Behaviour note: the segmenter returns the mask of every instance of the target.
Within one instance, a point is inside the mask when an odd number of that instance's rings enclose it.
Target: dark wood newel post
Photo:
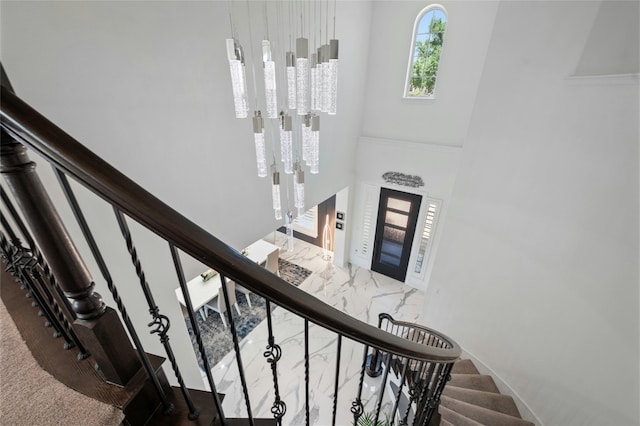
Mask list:
[[[39,247],[50,266],[65,295],[70,299],[73,311],[77,317],[74,322],[76,332],[93,357],[101,372],[108,382],[124,386],[131,380],[141,365],[116,311],[105,305],[100,294],[94,291],[94,281],[43,186],[36,172],[36,164],[29,159],[26,148],[15,140],[3,130],[0,151],[0,170],[25,218]]]

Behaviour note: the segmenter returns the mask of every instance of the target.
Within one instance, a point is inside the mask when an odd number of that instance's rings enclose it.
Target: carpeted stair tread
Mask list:
[[[482,424],[472,419],[468,418],[463,415],[449,409],[441,404],[438,409],[441,416],[441,425],[444,425],[443,420],[455,426],[483,426]]]
[[[441,401],[441,406],[453,411],[463,416],[485,425],[496,426],[534,426],[534,424],[530,422],[517,417],[501,413],[461,401],[450,398],[446,396],[442,396]]]
[[[17,309],[23,304],[23,317],[18,317],[18,323],[31,315],[37,326],[32,330],[33,334],[46,341],[59,352],[76,359],[75,354],[71,351],[62,351],[62,339],[51,339],[52,330],[42,326],[43,320],[36,315],[37,311],[31,308],[29,299],[25,298],[18,286],[4,270],[6,265],[0,261],[2,271],[0,309],[0,425],[49,425],[58,424],[79,425],[83,424],[120,425],[125,417],[119,408],[84,395],[68,387],[39,366],[37,359],[33,356],[7,306]],[[11,293],[12,289],[16,291],[14,299]]]
[[[454,426],[453,424],[446,420],[442,418],[441,417],[440,426]]]
[[[451,379],[448,383],[448,385],[459,387],[484,391],[498,394],[500,393],[492,377],[487,375],[465,374],[451,374]]]
[[[459,400],[471,404],[482,407],[513,416],[520,417],[520,414],[513,400],[510,396],[488,392],[452,386],[448,384],[443,391],[443,395],[453,399]]]
[[[479,372],[473,363],[470,359],[463,359],[454,363],[451,373],[454,374],[479,374]]]

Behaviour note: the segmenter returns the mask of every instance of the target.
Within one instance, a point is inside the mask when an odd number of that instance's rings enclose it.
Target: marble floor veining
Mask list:
[[[379,313],[385,312],[403,321],[417,322],[423,305],[423,293],[402,283],[377,273],[350,265],[346,268],[340,268],[322,258],[322,249],[297,239],[292,252],[286,251],[286,237],[278,231],[263,238],[281,247],[280,257],[311,270],[312,274],[299,287],[324,302],[364,322],[377,326]],[[280,397],[286,404],[286,413],[283,419],[283,425],[300,425],[305,423],[304,320],[282,308],[275,308],[272,314],[275,340],[282,350],[282,356],[278,364],[278,382]],[[310,424],[324,426],[332,423],[337,353],[337,334],[309,323],[309,376]],[[241,357],[246,379],[251,410],[254,417],[272,418],[271,408],[274,401],[274,387],[272,371],[264,356],[267,340],[267,323],[263,320],[240,344]],[[364,348],[362,344],[343,338],[339,374],[336,425],[352,424],[351,403],[357,394]],[[218,393],[224,393],[223,409],[227,417],[247,417],[247,408],[238,371],[235,352],[230,352],[211,370]],[[366,411],[373,411],[381,378],[372,379],[365,375],[362,396]]]

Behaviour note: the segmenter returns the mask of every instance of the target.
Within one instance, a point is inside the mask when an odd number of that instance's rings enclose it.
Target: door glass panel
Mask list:
[[[385,223],[398,226],[405,228],[407,227],[408,219],[408,215],[391,211],[387,211],[385,218]]]
[[[388,198],[387,208],[389,208],[409,213],[411,207],[411,203],[410,201],[393,198],[389,197],[391,198]]]
[[[400,261],[401,261],[400,257],[392,256],[388,255],[384,253],[381,253],[380,258],[380,263],[383,263],[391,266],[396,267],[400,266]]]
[[[383,241],[391,241],[396,242],[402,244],[405,238],[405,230],[398,229],[387,226],[384,227]]]
[[[387,255],[391,255],[395,257],[401,257],[402,253],[402,249],[403,247],[401,243],[399,243],[391,241],[383,241],[381,248],[381,252]]]

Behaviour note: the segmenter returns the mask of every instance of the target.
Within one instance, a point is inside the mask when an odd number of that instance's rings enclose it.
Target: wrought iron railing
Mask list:
[[[27,224],[22,223],[20,216],[3,188],[2,197],[8,217],[2,216],[1,253],[5,261],[34,295],[48,320],[65,339],[66,347],[77,346],[82,357],[91,354],[109,382],[124,384],[141,368],[145,369],[165,410],[169,413],[172,407],[154,372],[127,309],[118,291],[67,178],[71,176],[112,206],[149,309],[151,333],[157,334],[164,348],[189,410],[189,419],[197,418],[200,410],[194,404],[184,383],[168,337],[169,321],[156,304],[127,224],[127,216],[154,232],[168,243],[209,387],[213,404],[222,425],[227,421],[216,387],[186,284],[178,249],[219,272],[223,283],[227,277],[266,300],[268,329],[265,356],[272,372],[274,394],[271,411],[277,425],[285,422],[286,402],[281,399],[278,368],[282,348],[275,342],[271,303],[304,318],[305,423],[310,424],[309,403],[309,322],[336,333],[337,342],[336,367],[332,418],[335,425],[338,401],[342,340],[349,339],[365,345],[357,394],[349,396],[354,398],[351,410],[355,424],[363,413],[362,392],[367,358],[371,351],[387,360],[383,365],[385,382],[401,366],[402,384],[410,382],[414,424],[428,424],[440,395],[430,384],[447,377],[451,364],[460,356],[460,349],[452,340],[429,329],[429,340],[438,344],[426,344],[405,333],[390,332],[364,323],[324,303],[269,272],[205,231],[159,200],[94,154],[15,95],[10,87],[3,85],[1,94],[2,172]],[[124,325],[93,289],[94,284],[37,176],[22,144],[26,145],[47,160],[52,166],[95,260],[121,315]],[[249,425],[255,423],[233,315],[229,308],[227,312]],[[392,411],[385,416],[407,423],[409,415],[399,415],[398,396]],[[376,420],[380,415],[385,387],[381,385],[375,411]],[[109,332],[95,333],[97,323],[104,329],[106,321]],[[223,296],[229,307],[229,296],[223,284]],[[29,248],[23,247],[19,234],[28,242]],[[56,294],[46,294],[44,288],[52,289]],[[115,353],[111,349],[115,345],[119,347]],[[132,346],[124,328],[133,342]]]
[[[393,412],[399,417],[399,424],[427,424],[440,403],[440,397],[446,383],[450,378],[452,363],[447,363],[417,360],[395,356],[388,356],[378,350],[374,350],[368,360],[366,372],[372,377],[376,377],[384,372],[383,384],[387,382],[391,373],[396,390]],[[455,344],[450,339],[438,332],[422,325],[418,324],[395,320],[392,316],[382,312],[379,316],[379,328],[396,336],[433,348],[453,348]],[[406,407],[403,413],[397,412],[402,400]]]

